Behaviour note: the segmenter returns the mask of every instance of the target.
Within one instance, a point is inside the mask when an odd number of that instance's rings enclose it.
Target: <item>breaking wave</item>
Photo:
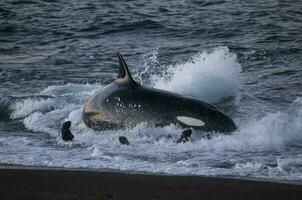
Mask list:
[[[193,132],[192,141],[184,144],[177,144],[176,141],[182,129],[174,125],[158,128],[146,123],[142,123],[131,129],[123,130],[99,132],[87,128],[82,121],[82,110],[85,100],[104,85],[76,84],[66,84],[68,85],[50,86],[44,89],[38,96],[45,96],[50,98],[29,98],[17,101],[10,106],[12,110],[11,119],[22,120],[26,128],[36,133],[47,132],[56,143],[52,144],[34,139],[23,137],[0,137],[0,148],[6,148],[15,147],[8,151],[12,156],[1,154],[0,162],[4,164],[15,164],[45,166],[110,169],[141,171],[157,173],[205,175],[227,175],[259,177],[281,179],[302,180],[301,172],[296,159],[291,156],[286,157],[288,149],[292,148],[301,147],[302,137],[302,98],[297,98],[285,112],[268,113],[260,119],[251,119],[239,121],[239,129],[231,135],[215,135],[210,140],[203,138],[199,132]],[[218,48],[209,53],[203,52],[196,55],[190,61],[172,66],[161,66],[165,71],[160,76],[152,72],[149,79],[153,86],[191,96],[195,96],[210,102],[215,102],[228,97],[237,95],[240,86],[239,82],[240,64],[237,63],[236,58],[227,48]],[[62,123],[67,120],[73,121],[71,129],[75,137],[74,142],[63,142],[60,137],[60,128]],[[126,136],[130,142],[130,146],[122,146],[117,139],[122,135]],[[157,57],[153,56],[154,65],[156,66]],[[144,76],[142,71],[140,75],[136,72],[136,76]]]
[[[219,47],[209,51],[203,51],[195,55],[188,61],[174,65],[160,66],[157,55],[157,51],[154,51],[152,55],[146,57],[143,67],[136,70],[138,71],[135,77],[142,84],[151,84],[153,87],[177,93],[188,96],[196,97],[206,102],[215,103],[227,98],[234,97],[238,94],[240,87],[240,83],[239,78],[241,70],[241,65],[238,63],[236,55],[230,51],[227,47]],[[147,81],[142,79],[142,77],[148,77]]]

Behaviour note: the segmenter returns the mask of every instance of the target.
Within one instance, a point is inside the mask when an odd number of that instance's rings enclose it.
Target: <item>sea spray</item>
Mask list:
[[[109,169],[141,171],[156,173],[206,175],[228,175],[262,177],[281,179],[301,180],[298,161],[290,156],[286,157],[289,148],[294,148],[300,145],[301,141],[302,99],[298,98],[290,105],[287,111],[279,112],[269,112],[259,119],[246,118],[238,123],[239,128],[231,135],[215,135],[209,140],[203,137],[198,137],[199,132],[193,131],[192,140],[184,144],[177,144],[176,141],[183,129],[174,125],[162,127],[155,127],[151,124],[143,123],[131,129],[99,132],[86,127],[81,118],[83,102],[103,85],[75,84],[50,86],[42,91],[43,95],[52,96],[52,98],[28,98],[14,102],[11,106],[13,113],[11,117],[21,119],[26,128],[38,134],[43,131],[52,137],[54,142],[39,140],[32,138],[28,141],[18,137],[0,137],[3,148],[7,146],[14,146],[9,150],[10,154],[3,154],[0,160],[2,164],[18,164],[42,166]],[[150,77],[154,85],[161,83],[166,87],[173,87],[187,88],[187,94],[201,95],[200,91],[206,86],[205,90],[213,86],[212,82],[217,81],[217,69],[210,67],[203,69],[199,72],[201,63],[214,63],[208,57],[203,59],[203,55],[212,56],[216,58],[226,54],[224,66],[229,66],[231,70],[222,73],[219,77],[228,74],[229,78],[222,78],[218,80],[230,80],[225,83],[238,88],[228,93],[221,93],[213,98],[211,93],[206,94],[213,100],[234,95],[238,92],[239,84],[238,78],[240,67],[235,58],[227,49],[218,49],[210,53],[200,53],[189,62],[168,67],[171,71],[170,76],[166,75],[158,76],[154,74]],[[60,125],[67,120],[72,121],[71,130],[75,137],[74,141],[70,143],[65,143],[60,140]],[[178,84],[181,72],[191,76],[194,83],[199,83],[200,88],[189,88],[190,84]],[[122,146],[118,140],[118,136],[126,136],[130,142],[129,146]],[[198,80],[203,78],[203,74],[207,74],[208,78],[212,79],[202,85]]]
[[[241,70],[241,65],[238,63],[236,55],[230,51],[227,47],[219,47],[209,51],[202,51],[194,55],[189,61],[181,62],[181,60],[178,64],[172,65],[160,65],[158,59],[157,50],[148,56],[145,57],[143,67],[137,68],[135,77],[141,84],[150,86],[188,96],[196,97],[207,102],[214,103],[230,97],[235,97],[238,93],[240,86],[239,78]]]
[[[24,118],[24,125],[30,130],[46,132],[54,137],[58,137],[60,128],[55,125],[67,120],[73,121],[72,131],[76,139],[71,143],[58,142],[51,145],[32,139],[31,143],[37,144],[32,147],[27,141],[23,141],[16,138],[1,138],[2,144],[14,145],[18,152],[15,157],[2,156],[1,163],[19,164],[43,166],[109,169],[143,171],[155,173],[206,175],[229,175],[276,178],[296,180],[300,180],[299,159],[286,155],[288,148],[294,148],[302,142],[300,122],[302,118],[302,101],[299,97],[292,104],[286,112],[267,113],[262,119],[246,121],[239,125],[239,129],[231,135],[216,135],[211,139],[192,137],[191,142],[177,144],[176,141],[182,129],[174,125],[162,127],[155,127],[147,123],[140,124],[132,129],[98,132],[84,126],[80,119],[81,105],[68,105],[64,109],[54,110],[43,114],[37,111]],[[118,136],[126,136],[130,142],[129,146],[122,146],[118,140]],[[193,131],[193,135],[200,134]],[[28,154],[31,159],[26,159]]]

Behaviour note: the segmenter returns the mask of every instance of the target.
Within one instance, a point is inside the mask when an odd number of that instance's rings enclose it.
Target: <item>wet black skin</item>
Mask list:
[[[83,114],[84,121],[87,126],[98,130],[117,129],[129,127],[132,127],[142,122],[148,122],[160,126],[168,125],[172,123],[181,125],[183,127],[189,127],[177,121],[176,116],[186,116],[196,118],[202,120],[206,125],[202,127],[193,127],[193,128],[206,131],[231,132],[236,129],[234,122],[215,107],[199,100],[182,96],[168,92],[151,88],[148,88],[137,85],[125,84],[121,84],[114,82],[100,91],[88,100],[87,104],[95,108],[95,112],[85,112],[86,105]],[[97,121],[91,120],[91,116],[100,114],[103,115],[105,120],[101,121]]]
[[[72,141],[74,137],[70,130],[71,125],[71,121],[67,121],[63,123],[62,128],[62,140],[67,141]]]
[[[119,75],[121,77],[99,91],[88,100],[84,107],[83,114],[84,123],[89,127],[99,130],[111,130],[132,127],[140,123],[145,122],[159,126],[163,126],[171,124],[177,124],[184,128],[193,128],[198,130],[230,133],[236,129],[234,122],[222,112],[215,107],[211,105],[196,99],[183,96],[173,93],[157,89],[140,86],[131,79],[123,78],[125,74],[120,75],[121,71]],[[199,127],[190,127],[180,122],[175,118],[178,116],[183,116],[195,118],[203,121],[206,125]]]

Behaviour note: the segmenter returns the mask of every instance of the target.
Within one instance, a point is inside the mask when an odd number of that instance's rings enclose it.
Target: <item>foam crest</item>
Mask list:
[[[270,143],[278,145],[286,145],[299,144],[302,140],[302,123],[301,125],[302,117],[302,98],[297,98],[291,105],[287,111],[288,112],[281,113],[279,112],[274,114],[270,114],[261,120],[256,127],[264,133],[267,135],[267,139]]]
[[[239,77],[241,69],[241,65],[237,62],[236,55],[230,52],[227,47],[219,47],[210,52],[201,52],[192,57],[190,61],[173,66],[168,66],[166,73],[162,73],[161,76],[153,75],[152,80],[154,87],[161,89],[166,90],[185,95],[197,97],[205,101],[213,103],[220,101],[223,99],[236,96],[240,86]]]
[[[284,148],[284,147],[299,144],[302,142],[302,127],[301,123],[302,119],[302,98],[297,98],[292,104],[289,108],[287,112],[282,113],[280,112],[267,114],[266,116],[259,120],[252,120],[248,122],[244,122],[239,128],[239,129],[230,136],[221,136],[215,137],[209,141],[210,145],[217,150],[222,151],[226,150],[249,151],[259,151],[276,150]]]
[[[62,106],[62,104],[54,99],[49,98],[47,99],[33,99],[30,98],[17,102],[11,106],[11,108],[13,111],[11,115],[11,118],[22,118],[36,111],[43,111],[52,110],[59,106]]]
[[[91,94],[96,91],[95,90],[99,89],[103,87],[102,85],[94,84],[74,84],[70,83],[65,85],[60,85],[50,86],[41,91],[40,95],[51,95],[56,96],[75,95],[82,95],[86,96]]]
[[[41,113],[42,112],[34,112],[29,116],[25,118],[23,122],[26,128],[33,131],[38,132],[45,132],[50,134],[53,136],[57,136],[58,134],[58,130],[57,132],[55,125],[53,128],[52,126],[58,120],[51,119],[50,115],[46,115]],[[50,121],[51,120],[53,121]]]
[[[10,118],[23,118],[23,122],[26,128],[33,131],[38,132],[44,132],[48,133],[53,136],[57,137],[61,125],[63,121],[68,120],[69,115],[72,118],[76,118],[76,123],[73,121],[75,124],[79,124],[81,121],[81,113],[83,105],[87,97],[91,95],[98,89],[103,87],[102,85],[76,84],[65,84],[67,85],[50,86],[41,91],[38,95],[43,95],[52,96],[52,98],[46,98],[48,99],[40,98],[35,99],[33,98],[29,98],[19,101],[18,101],[11,105],[12,113]]]

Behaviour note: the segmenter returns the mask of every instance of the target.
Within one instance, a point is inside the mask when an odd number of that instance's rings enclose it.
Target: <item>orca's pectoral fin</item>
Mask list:
[[[127,65],[121,54],[117,53],[119,66],[119,70],[117,79],[122,79],[126,81],[130,82],[136,85],[138,85],[134,80],[132,77],[130,73]]]

